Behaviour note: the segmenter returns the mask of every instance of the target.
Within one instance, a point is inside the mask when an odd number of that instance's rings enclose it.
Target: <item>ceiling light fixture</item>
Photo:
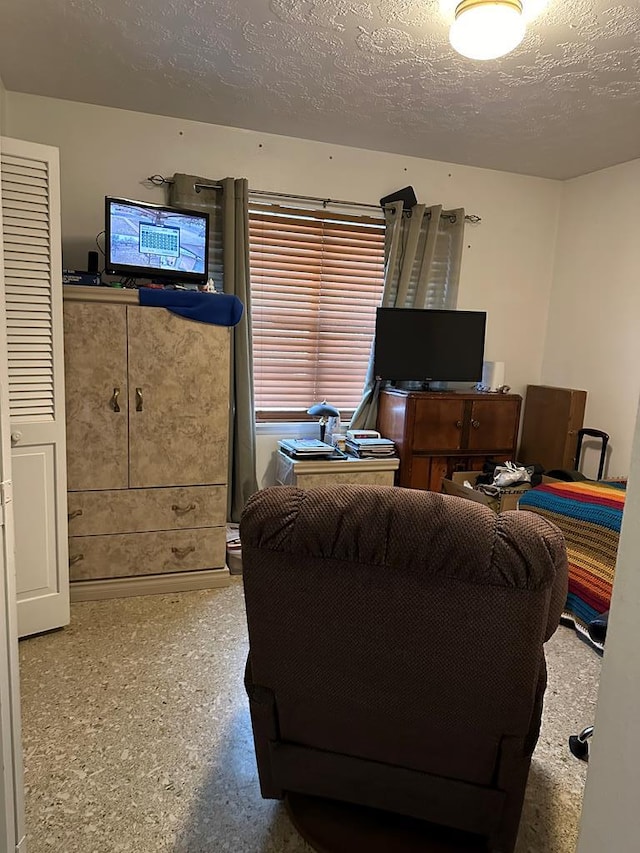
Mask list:
[[[471,59],[486,60],[497,58],[508,53],[517,47],[524,37],[526,28],[522,0],[460,0],[455,9],[455,20],[451,26],[449,36],[452,47],[460,54]]]

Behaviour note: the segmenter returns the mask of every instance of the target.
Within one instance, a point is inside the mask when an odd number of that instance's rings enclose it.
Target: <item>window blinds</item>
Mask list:
[[[1,158],[2,180],[2,208],[5,250],[4,254],[9,390],[9,406],[12,419],[52,420],[54,416],[54,361],[49,181],[47,163],[30,158],[3,153]]]
[[[274,206],[252,204],[249,211],[250,231],[250,256],[255,402],[258,419],[305,418],[307,407],[325,398],[345,415],[355,409],[361,397],[375,326],[376,307],[381,303],[384,274],[384,220],[365,217],[349,217],[323,211],[299,210]]]

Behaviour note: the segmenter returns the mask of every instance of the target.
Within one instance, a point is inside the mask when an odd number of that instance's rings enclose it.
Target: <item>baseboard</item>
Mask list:
[[[230,584],[230,575],[228,567],[219,569],[196,571],[100,580],[77,581],[70,583],[70,598],[71,602],[168,593],[225,587]]]

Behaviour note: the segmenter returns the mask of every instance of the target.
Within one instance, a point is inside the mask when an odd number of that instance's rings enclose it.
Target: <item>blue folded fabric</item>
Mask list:
[[[244,307],[240,299],[235,295],[220,293],[156,289],[152,288],[139,288],[139,305],[159,307],[164,307],[175,314],[201,322],[224,326],[235,326],[242,318]]]

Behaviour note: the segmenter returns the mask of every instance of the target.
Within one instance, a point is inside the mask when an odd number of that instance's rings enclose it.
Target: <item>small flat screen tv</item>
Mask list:
[[[207,254],[209,230],[209,217],[207,213],[173,208],[119,198],[105,197],[105,271],[110,274],[153,279],[160,282],[191,283],[205,283],[208,276]]]
[[[446,310],[390,308],[377,308],[374,354],[374,373],[376,378],[398,382],[408,381],[435,382],[480,382],[482,375],[486,319],[486,312]]]

